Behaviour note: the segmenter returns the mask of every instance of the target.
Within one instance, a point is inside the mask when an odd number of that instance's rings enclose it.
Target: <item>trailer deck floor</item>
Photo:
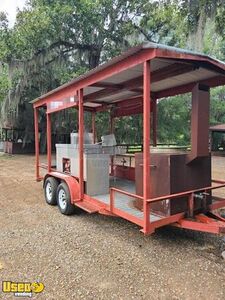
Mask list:
[[[140,219],[143,219],[143,212],[137,209],[133,204],[135,198],[116,192],[115,191],[115,195],[114,202],[115,208],[119,209],[123,211]],[[110,187],[114,187],[134,194],[136,193],[135,188],[135,182],[115,177],[110,177]],[[106,194],[94,196],[94,198],[104,203],[109,205],[110,203],[110,193]],[[162,217],[159,216],[154,214],[150,214],[150,219],[149,217],[150,222],[153,222],[161,219]]]

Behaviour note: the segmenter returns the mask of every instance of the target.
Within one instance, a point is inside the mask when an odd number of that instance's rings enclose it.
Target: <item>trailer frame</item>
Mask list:
[[[190,92],[196,85],[196,81],[184,83],[174,87],[167,86],[158,91],[151,91],[151,86],[156,82],[166,80],[172,77],[178,78],[189,72],[193,72],[198,68],[204,68],[216,73],[213,77],[200,79],[197,83],[209,88],[225,84],[225,65],[221,62],[204,55],[174,48],[150,43],[134,48],[117,58],[62,86],[33,101],[34,113],[36,168],[36,181],[45,180],[50,176],[66,183],[69,189],[71,197],[71,203],[90,213],[97,213],[113,216],[118,216],[138,225],[145,235],[153,233],[157,228],[167,225],[172,225],[177,227],[213,233],[225,233],[225,219],[212,211],[225,206],[225,199],[215,199],[211,205],[204,207],[204,211],[197,215],[193,210],[195,198],[198,194],[204,198],[204,194],[216,189],[225,187],[225,180],[212,180],[211,186],[207,186],[200,189],[191,190],[175,194],[171,194],[151,199],[148,186],[151,179],[150,164],[150,154],[151,111],[153,120],[153,145],[157,146],[157,100],[166,97]],[[98,199],[85,194],[84,189],[83,149],[84,135],[84,110],[92,112],[92,129],[94,143],[96,139],[95,116],[97,112],[108,110],[112,104],[121,105],[119,111],[120,116],[126,114],[125,104],[130,102],[139,103],[141,107],[129,107],[129,115],[143,112],[143,197],[115,187],[109,188],[110,200],[108,204],[104,203]],[[68,108],[76,108],[79,112],[79,158],[80,168],[78,177],[59,172],[52,167],[51,118],[52,114]],[[166,199],[171,201],[181,196],[188,196],[188,211],[183,212],[166,217],[156,216],[151,211],[151,204]],[[139,218],[115,207],[115,192],[133,198],[137,198],[143,201],[143,218]],[[38,109],[45,106],[47,118],[47,165],[43,166],[40,162],[39,143]],[[115,84],[103,83],[106,79],[131,69],[137,66],[142,66],[142,75],[137,78],[127,80],[125,84]],[[111,102],[105,103],[96,100],[127,89],[139,94],[129,98],[120,100],[115,103]],[[181,66],[174,64],[159,70],[151,71],[151,62],[156,58],[160,60],[181,61],[183,65]],[[85,89],[105,85],[104,89],[94,92],[89,95],[84,94]],[[114,119],[118,114],[110,116],[110,131],[114,132]],[[42,178],[40,174],[40,168],[46,168],[47,174]],[[73,96],[75,100],[67,102],[61,100]],[[87,103],[98,103],[95,107],[84,105]],[[52,102],[60,104],[54,108],[50,107]],[[110,165],[113,167],[113,160]]]

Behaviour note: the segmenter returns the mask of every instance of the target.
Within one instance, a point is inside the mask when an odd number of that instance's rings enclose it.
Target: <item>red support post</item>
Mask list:
[[[114,123],[115,120],[111,112],[110,114],[110,134],[113,134],[114,132],[114,125],[115,121]]]
[[[95,112],[92,112],[92,129],[93,139],[93,143],[96,143],[96,129],[95,116]]]
[[[110,113],[110,126],[109,131],[110,129],[110,134],[113,134],[114,132],[114,118],[111,112]],[[110,158],[111,167],[110,169],[110,173],[112,176],[116,176],[117,175],[113,173],[115,173],[114,170],[114,157],[112,154]]]
[[[157,145],[157,99],[153,99],[152,101],[153,107],[152,111],[153,113],[153,146],[156,147]]]
[[[143,166],[143,202],[144,222],[143,231],[145,234],[149,233],[150,227],[150,220],[149,222],[150,214],[150,206],[147,201],[150,197],[150,61],[146,61],[144,62],[143,87],[143,159],[144,157]]]
[[[35,136],[35,162],[36,176],[36,180],[38,181],[40,180],[39,165],[39,136],[38,119],[38,108],[35,108],[34,111],[34,120]]]
[[[84,117],[83,98],[83,89],[80,89],[78,93],[79,103],[79,187],[80,185],[79,196],[80,200],[83,200],[84,192],[84,180],[83,161],[84,143]]]
[[[188,197],[188,216],[192,218],[194,215],[194,193],[191,193]]]
[[[52,150],[51,143],[51,116],[48,112],[47,117],[47,158],[48,172],[51,172],[51,154]]]
[[[113,213],[114,205],[114,193],[113,189],[110,189],[110,212]]]

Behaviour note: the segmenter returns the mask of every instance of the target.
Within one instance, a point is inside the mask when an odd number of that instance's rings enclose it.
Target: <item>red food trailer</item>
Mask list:
[[[205,55],[185,50],[152,43],[147,43],[134,48],[79,77],[32,101],[34,107],[36,154],[36,179],[43,181],[46,202],[51,205],[57,205],[62,214],[69,215],[75,212],[78,207],[89,213],[99,213],[104,215],[121,217],[139,226],[144,234],[151,234],[159,227],[167,225],[213,233],[225,233],[225,219],[218,213],[218,209],[225,207],[225,199],[214,195],[214,190],[225,188],[225,181],[211,179],[211,157],[209,149],[209,124],[210,88],[225,85],[225,64],[217,60]],[[160,150],[157,146],[157,103],[159,99],[186,93],[192,93],[191,132],[191,150],[182,151]],[[131,154],[126,152],[124,147],[117,145],[114,133],[114,123],[116,118],[137,114],[143,114],[143,139],[142,152]],[[71,134],[71,144],[56,144],[56,167],[52,161],[51,127],[54,126],[51,121],[51,115],[69,108],[78,109],[78,132]],[[38,116],[40,108],[44,108],[46,112],[47,126],[47,166],[41,164],[39,154],[39,132]],[[109,135],[102,137],[102,143],[97,143],[96,136],[95,117],[97,112],[108,111],[110,115],[109,128]],[[92,133],[86,133],[84,125],[84,111],[92,113]],[[46,167],[47,171],[43,178],[40,174],[40,167]]]

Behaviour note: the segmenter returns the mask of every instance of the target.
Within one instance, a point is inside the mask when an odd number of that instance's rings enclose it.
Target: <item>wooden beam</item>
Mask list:
[[[168,97],[186,93],[191,92],[194,87],[196,84],[196,82],[192,82],[190,83],[176,87],[169,88],[158,92],[154,92],[154,96],[158,99]],[[210,88],[222,85],[225,85],[225,76],[215,76],[215,77],[208,79],[203,80],[199,82],[201,84],[210,87]]]
[[[112,112],[112,115],[115,119],[115,117],[119,117],[131,115],[139,114],[143,112],[143,97],[141,96],[136,97],[132,98],[117,102],[114,104]]]
[[[103,98],[107,96],[114,95],[117,93],[119,93],[124,90],[129,90],[134,92],[135,93],[142,93],[144,89],[136,89],[143,85],[143,77],[142,75],[127,81],[122,82],[119,86],[116,83],[114,87],[110,82],[110,87],[101,90],[90,94],[84,97],[84,101],[90,101]],[[182,64],[178,63],[175,63],[171,65],[152,72],[151,76],[152,80],[151,81],[152,83],[156,82],[172,77],[187,73],[192,71],[196,69],[197,67],[193,65]]]
[[[92,83],[91,87],[108,88],[113,88],[118,89],[123,87],[121,86],[123,85],[119,84],[104,82],[98,82],[93,84]]]
[[[151,76],[152,80],[151,81],[152,83],[155,82],[161,81],[167,79],[171,78],[169,77],[175,77],[184,74],[188,73],[197,69],[198,69],[198,67],[194,65],[190,65],[178,63],[174,63],[174,64],[168,66],[163,68],[164,69],[159,69],[153,72]]]
[[[103,98],[104,97],[105,97],[119,93],[124,90],[128,90],[136,88],[141,86],[143,80],[142,76],[123,82],[120,86],[120,88],[116,89],[114,88],[116,87],[110,87],[90,94],[85,96],[84,99],[85,102]]]
[[[85,107],[84,105],[85,110],[90,111],[100,112],[109,110],[111,106],[112,108],[114,105],[117,109],[120,104],[125,105],[125,103],[132,105],[133,103],[133,101],[138,101],[138,98],[142,103],[143,97],[143,95],[139,95],[137,96],[133,96],[129,98],[124,98],[119,100],[115,100],[115,102],[93,102],[91,103],[96,103],[101,104],[101,106],[95,107]],[[155,95],[152,91],[151,94],[151,99],[153,100],[157,99],[155,97]],[[135,111],[134,114],[136,114]]]

